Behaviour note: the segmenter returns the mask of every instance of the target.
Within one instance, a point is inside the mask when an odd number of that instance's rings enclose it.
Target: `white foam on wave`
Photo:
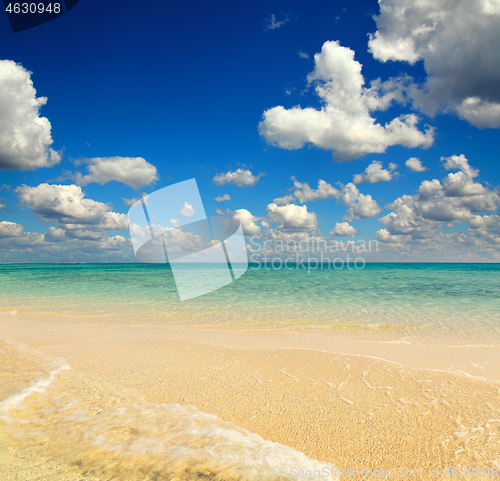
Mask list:
[[[332,464],[319,462],[288,446],[266,440],[258,435],[223,421],[216,416],[176,404],[153,404],[148,403],[122,406],[107,412],[91,420],[80,411],[77,416],[72,415],[65,417],[66,421],[73,422],[79,418],[85,425],[86,431],[84,437],[86,441],[115,455],[114,459],[132,459],[147,456],[153,458],[157,467],[162,464],[192,466],[201,471],[203,465],[228,469],[241,474],[244,480],[291,479],[292,469],[312,472],[320,470],[334,472],[335,468]],[[124,438],[114,434],[120,426],[136,427],[140,434]]]
[[[334,473],[335,467],[330,463],[317,461],[288,446],[267,440],[256,434],[198,410],[193,406],[184,406],[177,404],[151,403],[128,391],[95,379],[87,379],[76,373],[57,383],[58,374],[71,368],[61,359],[49,358],[16,343],[11,343],[20,356],[19,369],[24,370],[23,358],[30,363],[25,366],[34,378],[29,386],[19,390],[0,403],[0,420],[14,428],[18,439],[35,440],[36,445],[50,446],[56,456],[67,457],[68,461],[89,460],[92,467],[107,473],[111,468],[128,480],[143,472],[159,472],[166,476],[193,479],[208,475],[220,480],[271,481],[294,479],[293,473],[302,472],[307,480],[307,472]],[[26,403],[27,398],[36,394],[36,403]]]
[[[10,409],[19,409],[23,407],[24,402],[27,397],[34,393],[39,393],[45,391],[49,385],[53,383],[57,374],[62,371],[70,369],[69,365],[65,363],[61,363],[56,369],[50,371],[48,377],[39,379],[33,381],[32,385],[12,395],[0,403],[0,420],[7,422],[11,421],[9,415]]]

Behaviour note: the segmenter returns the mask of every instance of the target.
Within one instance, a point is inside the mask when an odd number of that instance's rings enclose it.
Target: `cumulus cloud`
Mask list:
[[[274,203],[272,203],[267,206],[266,222],[277,224],[277,229],[281,231],[315,231],[318,227],[318,221],[315,213],[309,212],[306,205],[299,206],[295,204],[290,204],[281,206]]]
[[[361,194],[354,184],[350,183],[343,187],[340,199],[343,204],[350,207],[342,220],[350,222],[356,219],[365,219],[374,217],[381,213],[383,209],[378,204],[370,195]]]
[[[218,174],[213,178],[213,182],[217,185],[222,186],[228,184],[233,184],[239,187],[254,186],[260,179],[265,174],[261,173],[256,176],[249,170],[245,170],[240,168],[233,172],[230,171],[224,174]]]
[[[218,202],[228,201],[232,199],[231,198],[229,194],[224,194],[223,196],[219,196],[214,199]]]
[[[378,204],[370,195],[361,194],[355,184],[349,182],[346,186],[339,183],[340,188],[338,199],[340,202],[349,208],[342,220],[350,222],[356,219],[362,219],[374,217],[380,213],[383,209]]]
[[[276,18],[275,14],[271,14],[270,16],[266,18],[264,22],[265,28],[265,30],[273,30],[281,27],[286,24],[289,20],[289,16],[286,16],[283,20],[277,21]]]
[[[340,194],[340,191],[324,180],[319,180],[317,189],[313,189],[306,183],[300,183],[295,177],[291,177],[294,182],[294,192],[281,198],[276,198],[273,202],[277,205],[286,205],[295,200],[301,203],[323,199],[332,198],[339,198]]]
[[[489,233],[493,233],[499,236],[498,239],[500,241],[500,215],[476,215],[468,222],[470,229],[476,230],[476,231],[485,235]]]
[[[289,195],[279,198],[274,199],[273,205],[280,206],[287,206],[292,202],[297,201],[301,203],[323,199],[334,198],[349,208],[347,213],[342,220],[350,222],[355,219],[371,218],[377,215],[383,210],[373,198],[369,195],[361,194],[359,190],[354,183],[349,183],[345,185],[338,183],[340,188],[336,188],[325,181],[319,180],[317,189],[312,189],[308,184],[297,181],[295,177],[291,177],[294,181],[294,191]],[[395,168],[395,164],[390,164]]]
[[[354,59],[354,51],[341,45],[337,42],[329,41],[324,44],[321,52],[315,55],[315,70],[308,75],[308,85],[314,84],[316,93],[323,103],[321,109],[294,107],[290,109],[278,106],[265,111],[259,126],[260,135],[269,143],[290,150],[298,149],[309,143],[323,149],[333,151],[335,160],[340,161],[352,160],[366,154],[384,152],[389,146],[398,145],[428,148],[433,142],[433,128],[428,127],[424,133],[417,128],[418,118],[415,114],[400,115],[384,125],[379,124],[371,115],[373,111],[386,109],[395,101],[402,103],[406,101],[402,93],[404,80],[382,82],[374,80],[369,88],[363,86],[365,81],[361,73],[361,64]]]
[[[78,185],[84,186],[90,183],[98,183],[103,185],[111,181],[117,181],[130,186],[135,189],[141,188],[151,184],[158,180],[158,173],[156,167],[149,163],[144,158],[138,157],[124,157],[114,156],[116,157],[96,158],[86,159],[88,175],[77,174],[76,181]]]
[[[468,232],[460,231],[446,233],[439,231],[432,232],[432,237],[415,237],[411,235],[393,235],[386,229],[379,230],[374,236],[381,242],[380,250],[388,260],[410,261],[451,262],[500,262],[500,236],[491,230],[485,231],[475,230],[470,227]],[[492,218],[490,222],[498,225],[498,215],[481,216],[487,219]]]
[[[163,233],[164,242],[167,247],[169,260],[180,259],[181,261],[183,257],[200,252],[216,244],[217,242],[211,239],[204,239],[203,236],[177,228],[169,229],[167,227]],[[209,259],[203,257],[199,258],[200,262],[210,262],[210,260],[217,262],[217,259]],[[162,241],[158,240],[160,248],[163,252],[162,245]]]
[[[414,105],[431,116],[441,108],[453,110],[461,117],[477,127],[500,127],[500,48],[500,5],[497,0],[437,0],[417,3],[412,0],[379,0],[380,15],[376,17],[377,30],[368,43],[374,57],[382,61],[403,61],[413,64],[422,59],[427,75],[427,81],[421,86],[414,85],[409,94],[413,99]]]
[[[483,100],[481,97],[475,96],[473,97],[468,97],[456,103],[454,107],[459,116],[479,128],[483,128],[487,127],[496,128],[500,127],[500,103]]]
[[[456,173],[450,173],[447,177],[443,179],[443,191],[445,196],[456,197],[487,195],[490,191],[481,184],[472,180],[479,176],[479,170],[471,167],[463,154],[459,155],[461,156],[454,155],[450,157],[441,157],[441,160],[444,164],[445,170],[460,170]]]
[[[329,234],[333,236],[351,236],[361,233],[347,222],[336,222],[335,226],[333,230],[329,231]]]
[[[1,221],[0,224],[0,237],[16,237],[21,235],[23,231],[23,226],[16,223],[9,222],[5,221]]]
[[[309,59],[309,55],[307,53],[300,51],[299,52],[299,56],[300,58]]]
[[[44,236],[47,241],[54,242],[64,242],[66,239],[65,233],[64,229],[57,228],[50,226]]]
[[[137,198],[133,197],[130,199],[122,198],[123,201],[125,205],[130,207],[131,206],[140,199],[135,199]]]
[[[116,235],[112,237],[100,236],[93,238],[82,236],[66,236],[66,232],[62,229],[49,227],[45,234],[34,232],[25,232],[24,227],[20,224],[5,222],[0,222],[0,260],[12,262],[51,262],[72,261],[107,262],[111,261],[120,262],[134,260],[132,248],[129,240],[120,235]]]
[[[75,236],[80,235],[84,230],[93,231],[118,231],[127,229],[128,225],[127,215],[110,211],[111,207],[103,203],[86,198],[80,187],[76,185],[51,185],[44,183],[34,187],[24,186],[18,187],[15,191],[22,205],[28,208],[44,220],[57,222],[59,226],[65,229],[69,235],[71,230]]]
[[[402,245],[416,242],[427,243],[445,239],[440,229],[447,226],[451,223],[467,223],[470,229],[483,229],[477,231],[475,235],[482,233],[483,240],[488,236],[492,241],[498,234],[492,234],[492,229],[499,229],[497,215],[483,215],[495,212],[500,204],[500,197],[496,192],[487,188],[474,179],[480,174],[478,170],[471,167],[465,157],[454,155],[450,157],[442,157],[443,166],[448,170],[458,170],[458,172],[451,172],[441,180],[436,179],[423,181],[415,195],[404,195],[387,206],[392,212],[378,220],[386,227],[377,233],[377,238],[383,242],[396,243]],[[464,240],[469,234],[455,234]]]
[[[428,170],[428,168],[423,166],[420,160],[421,159],[419,159],[415,157],[410,157],[405,163],[405,164],[411,172],[415,173],[416,172],[423,172]]]
[[[39,109],[48,102],[46,97],[36,97],[36,92],[31,79],[31,73],[18,64],[10,60],[0,60],[0,169],[32,170],[43,167],[50,167],[62,161],[60,153],[50,148],[53,142],[51,135],[51,125],[47,117],[39,117]]]
[[[382,181],[390,181],[398,173],[394,173],[394,171],[397,167],[397,165],[393,163],[390,163],[388,169],[382,169],[382,162],[374,160],[365,170],[365,174],[355,174],[353,180],[354,184],[367,183],[374,183]]]
[[[183,206],[179,212],[178,215],[182,217],[193,217],[195,213],[193,206],[188,203],[189,202],[185,202]]]
[[[234,212],[234,217],[240,221],[245,234],[251,236],[255,236],[259,235],[261,231],[261,227],[257,225],[257,222],[262,219],[251,214],[251,212],[245,209],[239,209]]]
[[[42,243],[44,239],[44,235],[36,232],[24,232],[24,227],[20,224],[3,221],[0,224],[0,252],[3,250],[2,247],[21,247],[30,249],[36,247]]]
[[[249,210],[243,208],[232,211],[228,209],[224,211],[218,208],[215,209],[216,214],[223,216],[230,216],[237,219],[241,224],[244,234],[250,236],[256,236],[261,235],[262,231],[262,226],[268,227],[268,224],[264,221],[262,217],[258,217],[253,215]],[[262,225],[258,225],[259,222]]]

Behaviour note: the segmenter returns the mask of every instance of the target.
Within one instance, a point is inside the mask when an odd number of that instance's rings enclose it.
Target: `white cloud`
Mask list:
[[[432,231],[430,237],[419,237],[409,234],[393,235],[386,229],[379,230],[374,236],[381,242],[380,251],[385,258],[391,261],[396,261],[465,262],[500,262],[500,236],[491,230],[480,231],[470,228],[468,232],[458,231],[447,234],[439,231]],[[489,215],[481,217],[487,219],[488,224],[494,223],[498,226],[499,221],[498,216]]]
[[[180,229],[167,229],[163,233],[163,237],[168,250],[168,255],[170,260],[179,259],[187,255],[194,254],[210,247],[216,244],[216,241],[210,240],[207,242],[203,242],[202,236]],[[207,259],[199,258],[201,262],[207,262]]]
[[[264,22],[265,26],[265,30],[273,30],[281,27],[284,25],[289,21],[289,17],[287,15],[283,20],[277,21],[275,15],[276,14],[271,14]]]
[[[415,157],[410,157],[405,163],[405,165],[409,168],[411,172],[415,173],[416,172],[423,172],[428,170],[428,168],[423,166],[420,160],[421,159],[419,159]]]
[[[470,228],[478,231],[483,233],[492,232],[500,236],[500,215],[485,215],[483,216],[479,215],[475,215],[468,223]]]
[[[299,52],[299,56],[300,58],[309,59],[309,55],[307,53],[300,51]]]
[[[385,152],[388,146],[397,145],[428,148],[433,142],[433,128],[428,127],[425,133],[417,129],[418,117],[414,114],[401,115],[382,126],[371,116],[370,111],[386,110],[393,101],[406,102],[401,92],[403,80],[385,82],[373,81],[370,88],[363,87],[365,81],[361,73],[361,64],[354,60],[354,51],[341,45],[337,42],[329,41],[324,44],[321,52],[315,55],[315,70],[308,75],[308,85],[315,84],[317,93],[323,104],[320,110],[297,106],[287,110],[282,106],[274,107],[264,112],[259,128],[260,133],[268,143],[290,150],[302,148],[306,143],[334,152],[334,159],[340,161],[351,160],[366,154]]]
[[[229,194],[224,194],[223,196],[219,196],[214,199],[218,202],[228,201],[232,199],[231,198]]]
[[[315,257],[324,245],[326,241],[324,235],[319,231],[312,233],[309,231],[284,231],[277,229],[270,229],[266,233],[266,240],[269,240],[273,243],[264,247],[262,251],[256,250],[252,252],[252,246],[248,245],[250,254],[257,252],[257,255],[270,255],[284,259],[288,258],[295,253],[300,253],[300,257],[307,256],[311,254]]]
[[[61,154],[50,148],[53,142],[51,135],[51,125],[47,117],[39,117],[39,110],[47,101],[46,97],[36,97],[36,92],[31,79],[31,73],[18,64],[10,60],[0,60],[0,169],[32,170],[43,167],[50,167],[60,162]]]
[[[102,240],[106,238],[105,232],[92,230],[88,229],[69,229],[65,232],[68,237],[75,239],[83,240],[96,241]]]
[[[273,202],[277,205],[286,205],[295,200],[299,201],[301,203],[323,199],[332,198],[339,198],[340,191],[324,180],[319,180],[317,189],[311,189],[307,183],[301,183],[294,177],[292,177],[295,189],[293,193],[281,198],[276,198]]]
[[[351,222],[353,220],[358,219],[362,219],[371,218],[376,216],[381,213],[383,209],[379,206],[377,202],[369,195],[359,194],[359,195],[355,203],[350,207],[345,215],[342,220]]]
[[[24,232],[24,227],[20,224],[2,221],[4,222],[0,222],[0,252],[11,247],[20,247],[29,250],[38,246],[44,242],[44,235],[36,232]]]
[[[16,262],[53,262],[76,261],[103,262],[129,262],[134,260],[132,248],[129,240],[119,235],[111,237],[101,236],[94,234],[92,239],[90,233],[76,232],[74,236],[67,236],[63,229],[49,227],[45,234],[34,232],[24,232],[24,227],[20,224],[0,222],[0,257],[3,261]],[[1,236],[2,228],[6,228],[5,224],[13,224],[7,227],[10,235]]]
[[[260,226],[257,225],[257,222],[262,219],[251,214],[251,212],[245,209],[239,209],[234,212],[234,217],[240,221],[245,234],[251,236],[256,236],[260,234],[261,230]]]
[[[381,181],[390,181],[397,173],[392,172],[397,168],[397,164],[390,163],[388,169],[382,169],[382,162],[374,160],[365,170],[365,174],[355,174],[353,180],[354,184],[367,183],[375,183]]]
[[[179,212],[178,215],[182,217],[190,217],[194,216],[195,212],[193,206],[191,205],[187,202],[185,202],[183,206]]]
[[[110,212],[111,207],[103,203],[86,198],[80,187],[76,185],[51,185],[44,183],[35,187],[21,186],[15,190],[22,205],[26,206],[36,214],[47,220],[54,220],[69,233],[69,229],[76,231],[84,229],[96,231],[118,231],[127,229],[128,225],[127,215],[114,212]]]
[[[131,206],[136,203],[139,199],[137,199],[134,197],[133,197],[130,199],[122,198],[123,201],[125,205],[130,207]]]
[[[46,240],[50,242],[64,242],[66,239],[66,237],[64,229],[57,228],[50,226],[52,227],[49,227],[45,235],[44,234],[45,240]]]
[[[335,236],[352,236],[358,234],[360,232],[348,223],[346,222],[336,222],[334,229],[329,232],[330,235]]]
[[[450,157],[441,157],[441,161],[444,162],[444,166],[446,170],[452,170],[457,169],[460,171],[456,173],[450,173],[447,177],[443,179],[443,183],[444,187],[443,191],[445,196],[454,197],[474,196],[488,194],[489,190],[481,184],[472,180],[479,175],[479,170],[471,167],[463,154],[459,156],[454,155]]]
[[[356,202],[359,197],[360,191],[353,183],[349,183],[345,186],[341,185],[341,193],[339,197],[340,202],[347,206]]]
[[[23,226],[16,223],[9,222],[5,221],[1,221],[0,224],[0,237],[17,237],[21,235],[23,231]]]
[[[473,97],[468,97],[455,105],[455,109],[459,116],[478,128],[482,128],[489,127],[496,128],[500,127],[500,102],[491,102],[480,98],[480,97],[475,96]]]
[[[268,228],[268,224],[260,217],[254,216],[251,212],[246,209],[237,209],[236,211],[232,211],[228,209],[225,212],[218,208],[215,208],[217,215],[225,216],[229,215],[235,218],[240,222],[243,229],[244,234],[250,236],[257,236],[261,234],[261,227],[256,223],[260,222]]]
[[[350,222],[356,219],[362,219],[375,217],[383,210],[373,198],[369,195],[361,194],[358,188],[353,183],[349,183],[342,187],[339,199],[340,202],[349,207],[348,211],[342,220]]]
[[[264,173],[254,176],[250,170],[245,170],[240,168],[233,172],[228,172],[224,174],[218,174],[213,178],[213,182],[217,185],[222,186],[231,183],[239,187],[254,186],[264,174]]]
[[[497,0],[438,0],[417,3],[413,0],[379,0],[380,14],[376,19],[378,31],[370,38],[369,47],[374,57],[382,61],[403,61],[413,64],[422,59],[428,76],[425,84],[419,88],[415,84],[409,93],[413,99],[414,105],[426,113],[432,115],[441,108],[454,110],[459,116],[478,127],[500,127],[500,48],[500,5]]]
[[[306,205],[299,206],[295,204],[284,205],[280,206],[274,203],[272,203],[267,206],[266,222],[277,224],[277,229],[283,231],[299,231],[303,230],[314,231],[318,228],[318,221],[315,213],[311,212],[308,212]]]
[[[290,194],[281,198],[275,198],[272,205],[281,206],[286,206],[295,200],[301,203],[330,198],[334,198],[349,208],[347,213],[342,220],[350,222],[355,219],[371,218],[377,215],[383,210],[373,198],[369,195],[361,194],[358,188],[352,182],[345,185],[338,183],[340,190],[325,181],[319,180],[317,189],[312,189],[308,184],[297,181],[293,176],[295,190]],[[395,164],[390,164],[391,168],[396,168]]]
[[[471,167],[464,155],[441,158],[447,170],[460,170],[455,173],[450,173],[440,181],[436,179],[423,181],[416,195],[404,195],[385,207],[393,211],[379,220],[386,227],[376,235],[382,241],[402,244],[410,244],[417,241],[427,243],[445,239],[441,231],[441,227],[447,227],[449,223],[467,223],[471,229],[483,229],[478,232],[485,238],[487,234],[486,230],[498,229],[497,215],[481,216],[475,214],[495,212],[500,204],[500,198],[496,192],[489,189],[474,180],[479,175],[479,171]],[[469,233],[453,233],[457,239],[470,240]]]
[[[77,184],[83,186],[94,182],[103,185],[111,181],[117,181],[138,189],[151,184],[158,180],[158,174],[157,169],[143,158],[139,157],[116,157],[98,158],[93,158],[85,160],[89,174],[84,176],[77,174]]]

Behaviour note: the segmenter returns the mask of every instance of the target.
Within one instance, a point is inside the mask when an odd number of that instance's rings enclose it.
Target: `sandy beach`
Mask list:
[[[399,469],[422,470],[424,478],[428,477],[429,469],[466,466],[500,468],[500,446],[497,432],[500,425],[500,351],[494,348],[438,346],[336,339],[334,335],[321,335],[317,332],[241,331],[80,325],[75,323],[9,316],[0,322],[0,337],[24,343],[31,349],[64,359],[73,373],[108,383],[136,394],[150,403],[164,403],[190,406],[259,435],[268,440],[289,446],[316,460],[332,464],[341,471],[360,467],[376,470]]]

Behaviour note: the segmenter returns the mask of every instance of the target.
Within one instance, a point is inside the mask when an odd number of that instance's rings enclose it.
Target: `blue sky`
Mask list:
[[[81,0],[73,10],[51,22],[13,35],[6,13],[0,14],[0,184],[0,262],[75,261],[134,261],[125,216],[129,208],[123,201],[195,177],[208,215],[228,209],[240,219],[247,234],[275,240],[300,239],[307,235],[341,241],[379,239],[381,251],[366,260],[500,262],[499,172],[498,147],[500,120],[500,6],[497,0],[456,1],[438,0],[417,6],[410,0],[303,2],[218,3],[194,2],[179,4]],[[32,107],[43,96],[47,103]],[[215,201],[227,193],[231,200]],[[320,179],[327,189],[317,190]]]

